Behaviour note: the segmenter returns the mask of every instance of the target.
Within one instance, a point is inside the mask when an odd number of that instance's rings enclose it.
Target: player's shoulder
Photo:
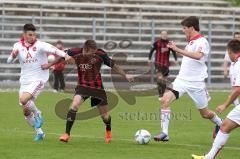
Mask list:
[[[81,53],[83,49],[84,48],[79,48],[75,47],[77,48],[70,48],[66,50],[70,52]]]
[[[161,43],[161,39],[156,39],[153,44]]]
[[[107,55],[106,51],[105,51],[102,49],[97,49],[97,50],[96,54],[101,55]]]
[[[38,40],[34,43],[37,45],[52,45],[50,43],[39,40]]]
[[[201,42],[207,42],[208,44],[208,39],[207,41],[206,37],[203,36],[197,39],[197,40]]]
[[[17,47],[21,47],[22,45],[21,41],[19,41],[13,44],[15,45],[12,46]]]
[[[39,48],[43,48],[48,47],[51,46],[49,47],[54,46],[49,43],[43,41],[37,40],[36,40],[34,44],[34,46],[38,47]]]
[[[79,55],[77,54],[82,54],[83,48],[70,48],[65,51],[69,56]]]
[[[196,40],[195,45],[201,44],[202,45],[203,44],[207,46],[209,46],[209,43],[207,39],[203,36],[197,39]]]

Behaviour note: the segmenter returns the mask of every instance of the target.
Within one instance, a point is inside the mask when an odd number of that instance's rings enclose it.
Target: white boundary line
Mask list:
[[[16,133],[14,132],[21,133],[34,134],[34,131],[26,131],[20,130],[16,128],[14,129],[0,129],[1,132],[5,132]],[[205,147],[204,145],[190,144],[181,144],[165,142],[167,146],[168,145],[178,146],[193,147]],[[79,138],[97,139],[103,139],[105,138],[93,136],[87,135],[71,135],[72,137]],[[125,141],[134,142],[134,139],[120,138],[114,138],[113,141]],[[236,147],[224,146],[224,149],[233,150],[240,150],[240,147]],[[49,132],[50,133],[46,133],[46,135],[52,135],[60,137],[61,134]],[[211,148],[210,144],[209,146],[209,150]]]

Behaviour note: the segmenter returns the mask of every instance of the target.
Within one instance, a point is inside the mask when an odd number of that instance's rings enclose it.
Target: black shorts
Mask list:
[[[165,66],[155,65],[155,71],[156,73],[160,73],[164,76],[168,76],[169,74],[169,68]]]
[[[97,106],[101,106],[106,105],[108,104],[107,100],[107,96],[105,90],[101,89],[96,89],[88,87],[78,86],[75,89],[75,95],[80,95],[85,100],[89,98],[90,96],[91,98],[91,105],[92,107]]]

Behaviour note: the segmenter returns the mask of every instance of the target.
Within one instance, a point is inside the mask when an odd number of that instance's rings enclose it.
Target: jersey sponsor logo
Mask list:
[[[28,60],[29,59],[26,60],[22,63],[27,64],[38,62],[38,60],[36,59],[32,59]]]
[[[169,50],[169,48],[161,48],[161,53],[168,52]]]
[[[27,59],[32,58],[31,54],[28,52],[26,58]]]
[[[97,60],[96,58],[92,58],[90,61],[91,64],[95,64]]]
[[[81,71],[85,71],[93,68],[93,66],[89,64],[79,64],[79,69],[80,67]]]
[[[22,63],[27,64],[34,63],[38,62],[38,60],[32,57],[32,55],[28,52],[26,56],[26,60]]]

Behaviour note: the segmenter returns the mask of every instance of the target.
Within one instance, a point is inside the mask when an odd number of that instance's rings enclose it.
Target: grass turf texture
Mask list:
[[[159,134],[160,128],[160,123],[158,118],[157,120],[153,114],[150,121],[150,114],[154,113],[159,116],[159,102],[157,96],[137,98],[136,105],[130,106],[124,101],[120,99],[117,107],[111,111],[112,119],[113,141],[109,144],[104,144],[104,125],[99,117],[85,121],[76,121],[73,127],[71,139],[69,143],[63,143],[58,141],[59,136],[65,131],[65,121],[57,117],[55,113],[55,106],[56,102],[67,97],[71,98],[72,94],[55,94],[48,92],[43,92],[38,98],[36,103],[43,113],[44,121],[43,128],[46,134],[46,138],[41,142],[34,142],[33,139],[35,134],[25,121],[21,109],[18,105],[18,92],[5,92],[0,94],[0,133],[0,159],[34,159],[65,159],[63,158],[77,159],[81,158],[88,159],[102,158],[127,159],[137,158],[144,159],[151,159],[155,158],[162,159],[188,159],[192,153],[197,154],[202,154],[207,153],[212,143],[212,131],[214,126],[210,121],[202,119],[191,100],[186,95],[172,105],[172,111],[176,114],[170,124],[170,141],[166,143],[151,141],[149,145],[139,145],[134,142],[134,133],[139,129],[146,129],[153,135]],[[231,135],[229,140],[226,146],[219,156],[218,159],[228,158],[235,159],[239,158],[239,151],[240,129],[234,131]],[[210,92],[212,99],[209,105],[213,109],[227,98],[228,93],[222,93]],[[90,109],[88,100],[79,111]],[[227,112],[234,107],[230,107],[226,113],[219,115],[224,118]]]

